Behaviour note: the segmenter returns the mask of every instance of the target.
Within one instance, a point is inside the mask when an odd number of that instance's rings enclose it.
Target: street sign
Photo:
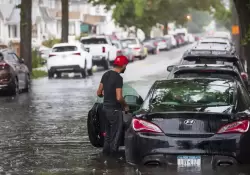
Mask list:
[[[239,35],[240,32],[239,27],[238,25],[234,25],[233,27],[232,25],[232,35]]]

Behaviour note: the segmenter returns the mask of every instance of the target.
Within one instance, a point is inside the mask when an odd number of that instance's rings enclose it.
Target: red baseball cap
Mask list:
[[[117,66],[121,66],[120,67],[127,65],[129,62],[126,56],[120,55],[122,56],[117,56],[115,59],[113,64]]]

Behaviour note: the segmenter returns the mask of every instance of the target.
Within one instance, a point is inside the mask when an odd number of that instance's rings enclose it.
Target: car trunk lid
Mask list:
[[[165,134],[170,136],[183,137],[209,137],[213,135],[223,126],[230,122],[231,116],[230,114],[216,113],[206,112],[171,112],[167,113],[156,113],[150,114],[148,115],[148,119],[153,123],[160,127]]]

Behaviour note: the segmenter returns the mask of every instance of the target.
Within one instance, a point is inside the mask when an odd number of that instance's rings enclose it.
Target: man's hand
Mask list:
[[[126,105],[124,107],[125,112],[129,112],[129,107],[130,106]]]
[[[97,96],[102,97],[103,97],[104,94],[103,89],[103,84],[101,82],[100,84],[97,91]]]

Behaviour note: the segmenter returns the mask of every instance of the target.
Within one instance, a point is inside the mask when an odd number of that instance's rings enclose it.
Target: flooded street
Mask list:
[[[36,174],[40,175],[61,174],[70,175],[77,174],[86,175],[92,174],[129,175],[138,174],[152,175],[169,174],[173,175],[178,174],[196,174],[196,172],[178,172],[175,167],[159,168],[133,167],[125,163],[123,152],[121,149],[121,154],[122,158],[116,161],[108,161],[101,156],[101,149],[94,148],[89,142],[87,132],[87,115],[88,111],[92,106],[95,100],[95,96],[97,87],[103,72],[96,72],[94,76],[86,79],[69,79],[71,78],[49,80],[45,78],[32,81],[32,91],[28,94],[20,94],[17,98],[7,97],[0,97],[0,108],[1,112],[0,123],[0,171],[7,174]],[[150,56],[145,60],[136,62],[129,65],[124,76],[124,81],[132,85],[144,99],[149,88],[156,79],[161,79],[167,76],[166,66],[176,63],[188,46],[183,48],[167,52],[163,52],[156,56]],[[228,175],[235,174],[245,175],[250,172],[250,168],[231,168],[221,169],[217,171],[212,170],[210,165],[206,165],[201,172],[197,172],[197,174],[207,174],[207,175],[218,174]]]

